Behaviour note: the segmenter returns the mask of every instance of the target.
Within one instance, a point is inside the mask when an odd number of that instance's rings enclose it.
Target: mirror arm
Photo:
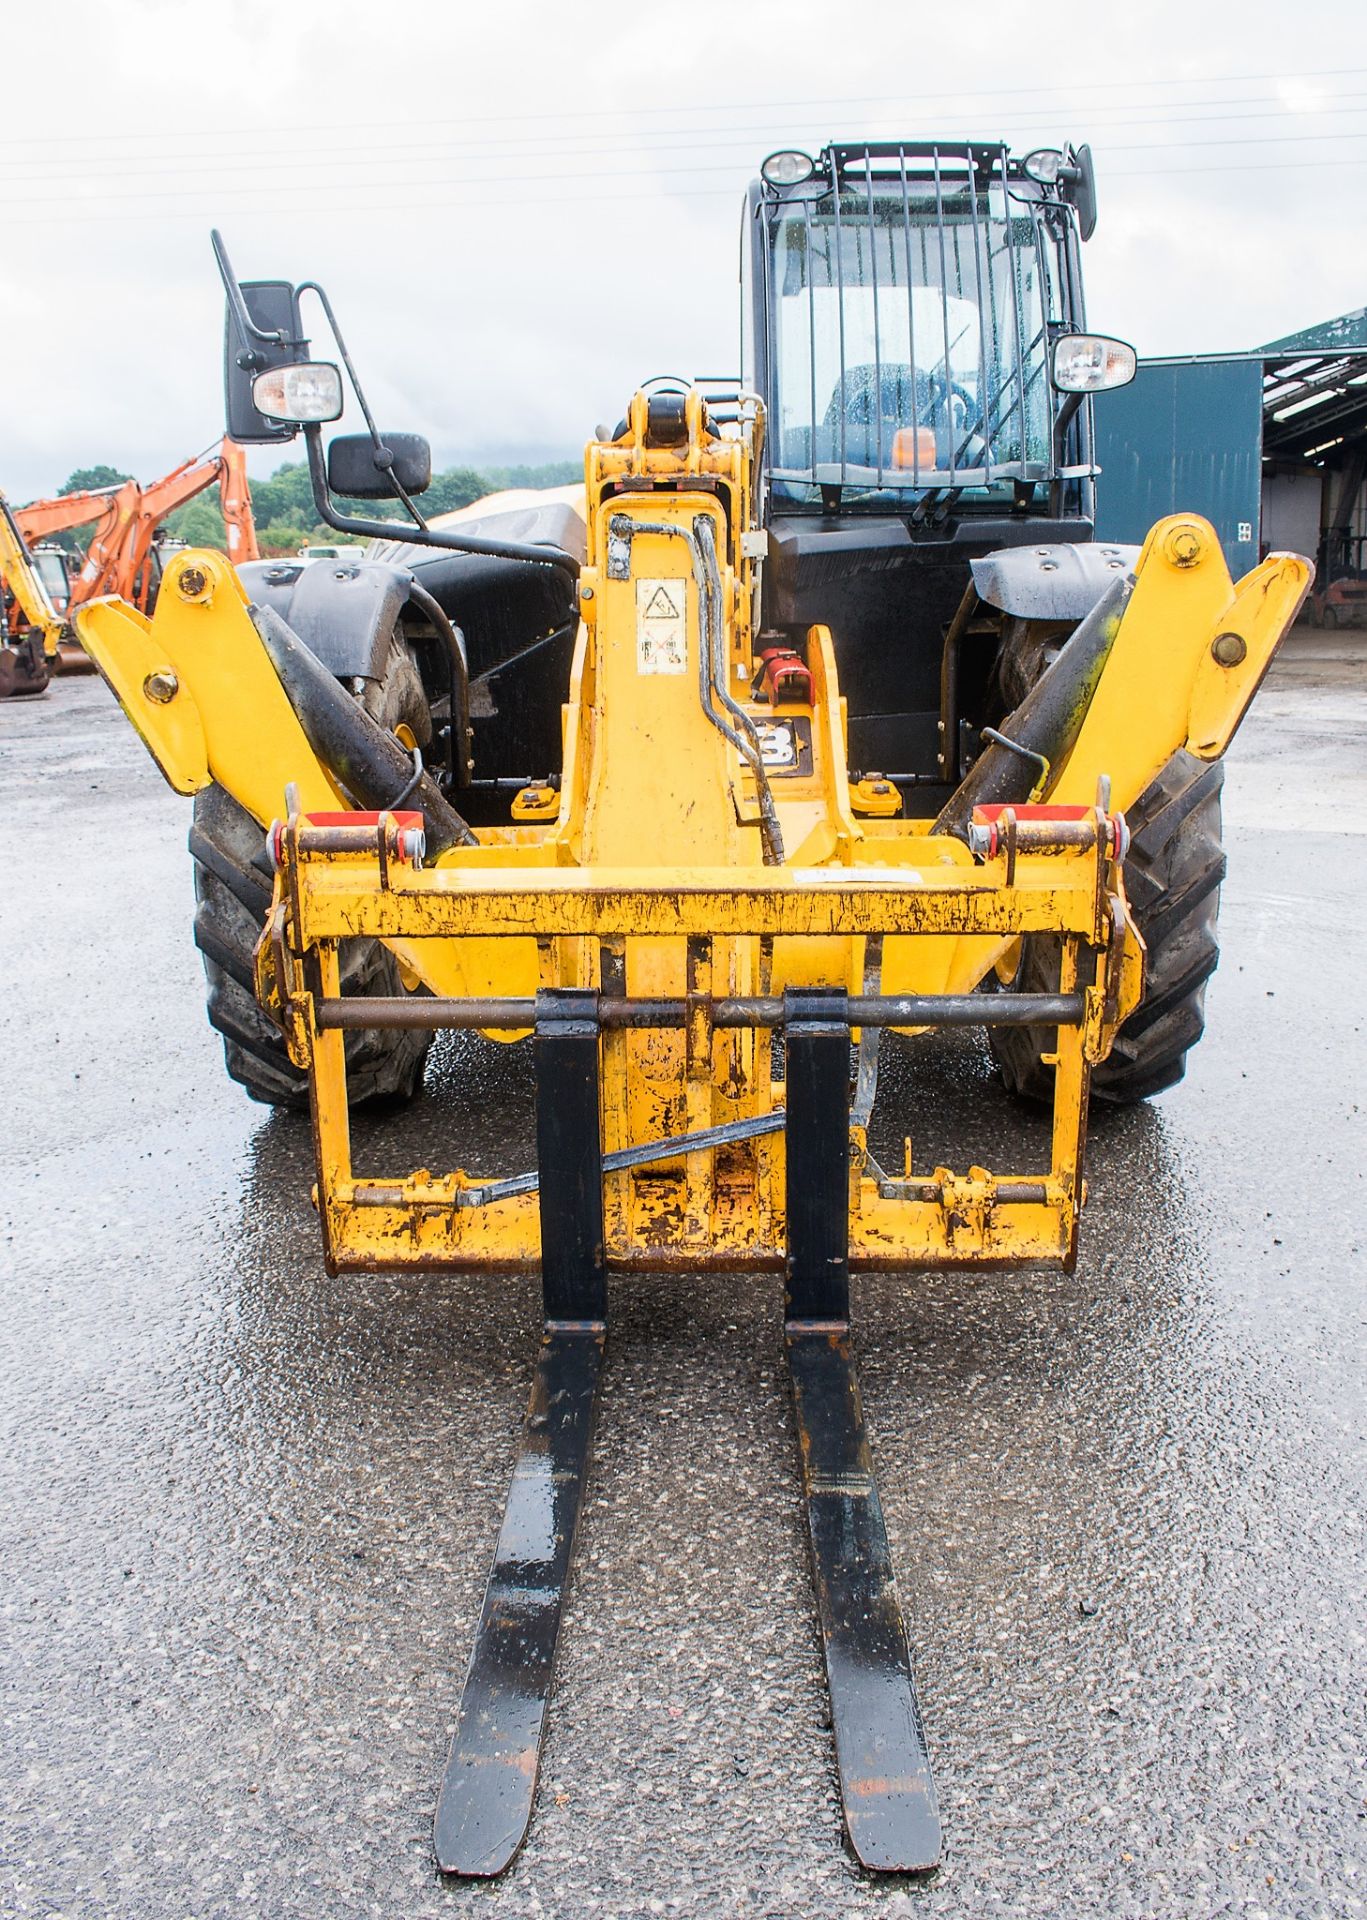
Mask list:
[[[1075,391],[1066,396],[1055,418],[1053,432],[1053,457],[1055,466],[1064,465],[1064,445],[1067,433],[1079,411],[1084,395]]]
[[[283,330],[265,331],[256,326],[250,315],[239,282],[230,262],[219,231],[211,230],[211,242],[225,292],[243,340],[255,339],[269,345],[291,344]],[[237,355],[238,365],[245,371],[259,370],[263,357],[247,349]]]
[[[314,503],[323,522],[338,531],[361,534],[366,537],[387,540],[403,540],[437,549],[512,560],[548,567],[564,574],[572,585],[578,580],[581,565],[570,553],[550,545],[497,541],[459,535],[423,525],[409,526],[400,521],[359,518],[341,512],[334,503],[327,483],[321,424],[311,424],[303,427]]]
[[[391,489],[407,510],[418,528],[425,533],[429,531],[428,523],[411,496],[400,481],[391,464],[386,470]],[[377,462],[382,454],[392,460],[392,454],[388,448],[376,447]]]
[[[309,290],[319,300],[339,354],[364,418],[375,452],[377,469],[385,473],[391,489],[420,529],[427,531],[427,522],[412,498],[394,473],[392,450],[385,445],[366,398],[325,289],[320,283],[309,280],[298,284],[297,297]]]
[[[321,284],[311,280],[299,282],[296,292],[298,297],[307,292],[314,293],[321,305],[343,364],[356,396],[372,440],[378,451],[383,443],[337,321],[326,291]]]

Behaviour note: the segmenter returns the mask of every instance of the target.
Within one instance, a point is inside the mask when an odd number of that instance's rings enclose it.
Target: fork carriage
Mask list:
[[[1139,990],[1136,948],[1128,941],[1118,862],[1124,824],[1099,806],[1062,821],[1006,808],[995,857],[976,867],[850,871],[796,870],[650,872],[501,867],[469,849],[429,871],[409,862],[417,820],[385,812],[341,826],[295,812],[274,837],[280,862],[274,905],[258,952],[258,989],[310,1076],[320,1209],[328,1268],[541,1267],[545,1321],[517,1468],[472,1657],[435,1825],[438,1861],[455,1874],[492,1875],[507,1865],[529,1823],[559,1625],[584,1486],[607,1327],[607,1273],[675,1267],[784,1272],[784,1329],[846,1827],[857,1857],[871,1870],[926,1870],[940,1857],[938,1812],[861,1404],[849,1322],[849,1270],[1074,1259],[1089,1071]],[[343,1033],[384,1023],[533,1033],[538,1166],[511,1178],[458,1172],[359,1177],[351,1167]],[[868,1154],[869,1069],[882,1028],[956,1026],[994,1021],[1058,1027],[1052,1155],[1047,1170],[999,1176],[985,1170],[884,1173]],[[1047,995],[886,994],[831,986],[764,991],[777,942],[802,940],[882,955],[897,940],[1022,936],[1045,928],[1063,936],[1059,992]],[[531,939],[546,985],[530,996],[366,1000],[339,993],[338,941],[362,934],[404,942]],[[677,1132],[627,1140],[662,1043],[682,1089]],[[679,975],[679,994],[631,991],[647,960]],[[783,1078],[770,1072],[771,1032],[783,1034]],[[719,991],[745,979],[759,991]]]
[[[524,1267],[544,1254],[544,1182],[536,1172],[504,1179],[462,1171],[360,1177],[352,1171],[343,1033],[360,1027],[413,1026],[535,1033],[538,1063],[546,1032],[571,1022],[601,1090],[591,1131],[604,1265],[615,1270],[784,1271],[788,1249],[793,1049],[814,1019],[844,1060],[839,1101],[805,1120],[840,1173],[842,1231],[852,1266],[876,1269],[1072,1260],[1080,1208],[1088,1074],[1139,994],[1140,954],[1127,926],[1116,860],[1122,822],[1099,808],[1044,822],[1010,808],[1011,845],[980,866],[672,872],[505,868],[464,849],[427,872],[378,849],[400,839],[402,815],[354,827],[351,850],[338,851],[338,834],[297,814],[284,826],[276,899],[258,955],[258,991],[311,1076],[320,1212],[329,1271],[378,1267]],[[998,1024],[1058,1028],[1051,1162],[1046,1169],[997,1175],[982,1169],[884,1172],[868,1155],[866,1112],[851,1121],[850,1042],[871,1059],[880,1030]],[[831,975],[905,944],[966,936],[1002,942],[1043,930],[1062,936],[1060,979],[1055,994],[888,993],[830,985],[765,990],[777,942],[801,940],[832,951]],[[531,947],[546,984],[531,996],[359,1000],[339,994],[337,943],[362,934],[400,942],[498,941]],[[677,974],[677,993],[630,992],[637,964]],[[782,1031],[789,1072],[772,1078],[768,1034]],[[902,842],[938,862],[942,841]]]

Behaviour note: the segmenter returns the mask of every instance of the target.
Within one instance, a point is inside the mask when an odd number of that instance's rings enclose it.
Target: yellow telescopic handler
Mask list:
[[[321,517],[380,543],[364,561],[243,565],[193,550],[170,562],[153,619],[114,599],[84,609],[79,634],[172,787],[195,798],[196,934],[229,1070],[258,1098],[309,1109],[326,1270],[541,1270],[545,1321],[527,1418],[436,1814],[435,1857],[447,1873],[489,1877],[508,1867],[528,1828],[605,1346],[609,1273],[778,1274],[845,1828],[866,1869],[916,1873],[939,1861],[940,1823],[850,1342],[850,1272],[1074,1262],[1089,1099],[1139,1100],[1179,1079],[1216,958],[1220,760],[1311,582],[1306,559],[1274,554],[1236,585],[1204,520],[1169,517],[1137,549],[1097,543],[1089,394],[1133,377],[1134,352],[1083,325],[1078,248],[1096,219],[1088,151],[897,143],[770,155],[745,202],[743,373],[732,383],[651,380],[586,451],[583,494],[505,497],[428,527],[417,504],[431,474],[424,441],[376,429],[325,296],[315,283],[239,282],[214,236],[228,301],[227,431],[246,444],[304,437]],[[883,1032],[982,1026],[1008,1084],[1052,1110],[1048,1159],[999,1167],[877,1163],[867,1144]],[[349,1108],[417,1090],[431,1034],[446,1027],[532,1042],[537,1164],[525,1171],[353,1166]],[[302,303],[320,302],[341,364],[310,359]],[[344,367],[369,431],[322,442],[343,406]],[[343,511],[338,496],[399,499],[404,522]]]

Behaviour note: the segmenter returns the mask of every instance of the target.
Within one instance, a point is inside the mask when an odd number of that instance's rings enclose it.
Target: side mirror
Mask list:
[[[1085,144],[1071,150],[1071,165],[1063,170],[1061,177],[1062,196],[1073,205],[1077,214],[1079,237],[1084,242],[1089,241],[1095,230],[1097,219],[1097,199],[1094,163],[1089,145]]]
[[[306,359],[308,346],[300,338],[295,290],[289,281],[242,282],[240,290],[246,313],[254,331],[249,337],[230,297],[226,316],[224,370],[226,427],[228,437],[242,444],[269,444],[293,440],[297,427],[262,413],[255,402],[253,390],[256,379],[264,372]]]
[[[1068,333],[1058,337],[1053,346],[1052,383],[1061,392],[1080,395],[1118,388],[1134,381],[1138,359],[1132,346],[1116,339],[1089,333]]]
[[[329,444],[327,460],[328,485],[335,494],[365,499],[397,499],[393,479],[410,495],[422,494],[430,485],[432,476],[430,444],[423,436],[407,433],[380,434],[381,447],[379,451],[368,434],[338,436]]]

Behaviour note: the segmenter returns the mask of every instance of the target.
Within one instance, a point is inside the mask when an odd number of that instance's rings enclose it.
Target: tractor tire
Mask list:
[[[208,1021],[222,1038],[227,1071],[256,1101],[298,1110],[308,1109],[308,1079],[289,1059],[284,1038],[255,1002],[252,955],[272,896],[273,878],[263,829],[224,789],[214,784],[196,796],[189,845],[195,864],[196,909],[193,934],[204,964]],[[392,1029],[348,1033],[345,1038],[349,1104],[406,1102],[420,1087],[431,1034]],[[362,700],[368,711],[392,731],[402,728],[424,747],[431,738],[431,720],[417,667],[402,640],[396,636],[383,679],[367,685]],[[377,940],[360,938],[341,943],[340,959],[342,993],[401,997],[403,990],[395,957]]]
[[[1092,1096],[1115,1105],[1137,1104],[1180,1082],[1189,1052],[1203,1034],[1205,985],[1218,964],[1218,900],[1226,863],[1221,836],[1222,761],[1205,762],[1180,749],[1126,815],[1132,837],[1123,872],[1131,911],[1148,949],[1144,998],[1118,1031],[1111,1054],[1092,1071]],[[1054,1071],[1042,1058],[1055,1047],[1054,1029],[997,1027],[988,1029],[992,1052],[1008,1088],[1028,1099],[1052,1102]],[[1058,992],[1060,941],[1049,935],[1026,938],[1016,978],[1007,990]]]

